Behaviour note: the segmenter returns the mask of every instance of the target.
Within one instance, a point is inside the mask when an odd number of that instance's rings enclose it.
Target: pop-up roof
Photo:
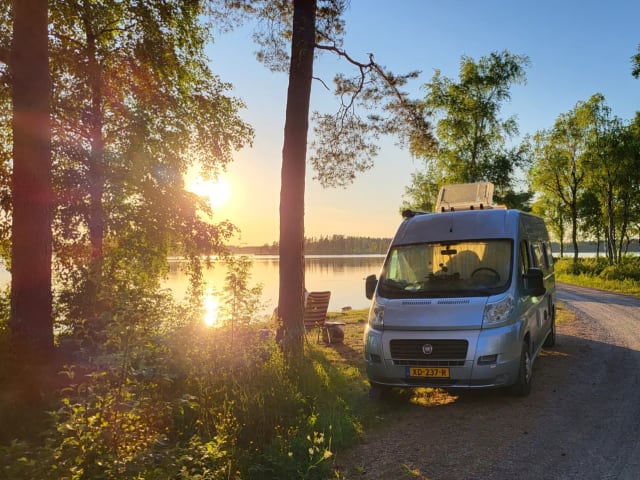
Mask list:
[[[440,188],[435,211],[440,212],[481,209],[491,209],[496,207],[493,204],[493,197],[494,185],[490,182],[479,182],[475,183],[446,185]]]

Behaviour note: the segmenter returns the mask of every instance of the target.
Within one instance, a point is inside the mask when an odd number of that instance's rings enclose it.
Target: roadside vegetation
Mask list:
[[[601,289],[618,293],[640,296],[640,256],[623,256],[618,264],[613,265],[605,258],[578,258],[577,260],[564,258],[556,261],[555,265],[556,279],[558,281],[586,287]]]

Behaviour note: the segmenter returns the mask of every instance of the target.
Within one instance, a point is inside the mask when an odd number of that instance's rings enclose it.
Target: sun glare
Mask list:
[[[220,303],[218,299],[214,295],[212,292],[207,292],[204,298],[204,322],[207,327],[214,327],[218,326],[218,322]]]
[[[224,178],[220,177],[215,180],[205,180],[199,176],[187,184],[187,190],[192,192],[199,196],[208,198],[210,204],[213,209],[219,208],[227,202],[231,195],[231,188],[228,182]]]

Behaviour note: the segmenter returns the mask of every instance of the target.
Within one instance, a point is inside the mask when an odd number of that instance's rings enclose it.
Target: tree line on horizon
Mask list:
[[[310,237],[305,237],[304,246],[305,255],[338,255],[379,254],[386,254],[392,238],[361,237],[363,236],[348,236],[335,234],[330,236]],[[231,246],[229,249],[232,254],[279,255],[279,245],[277,241],[271,244],[264,244],[260,246]]]

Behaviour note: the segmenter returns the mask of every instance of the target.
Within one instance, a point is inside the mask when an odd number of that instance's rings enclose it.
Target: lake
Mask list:
[[[316,256],[307,256],[305,263],[306,288],[310,291],[330,290],[332,292],[329,307],[329,311],[340,311],[344,306],[356,309],[368,308],[371,302],[365,296],[365,277],[371,274],[378,274],[385,255],[342,255],[330,256],[318,255]],[[260,282],[263,286],[262,299],[266,305],[264,313],[270,315],[277,304],[279,285],[279,256],[250,256],[253,262],[249,284],[251,288]],[[188,280],[181,268],[181,262],[169,260],[170,270],[167,278],[163,283],[163,287],[171,289],[176,299],[181,300],[188,289]],[[214,261],[213,268],[204,270],[203,275],[209,289],[215,292],[223,289],[226,270],[223,263]],[[0,265],[0,286],[4,287],[10,283],[10,275],[2,265]]]
[[[317,291],[328,290],[332,292],[328,311],[339,311],[346,306],[354,309],[369,308],[370,302],[365,295],[365,277],[371,274],[378,274],[384,258],[384,255],[367,255],[327,256],[320,255],[316,256],[307,256],[305,262],[305,277],[307,291]],[[252,256],[252,267],[249,285],[263,284],[263,300],[266,305],[263,315],[270,315],[277,304],[279,285],[279,256]],[[163,285],[172,290],[176,299],[182,299],[188,287],[188,279],[180,267],[180,262],[170,262],[170,273]],[[213,268],[204,271],[204,277],[208,288],[214,292],[223,290],[226,270],[222,262],[213,262]]]

